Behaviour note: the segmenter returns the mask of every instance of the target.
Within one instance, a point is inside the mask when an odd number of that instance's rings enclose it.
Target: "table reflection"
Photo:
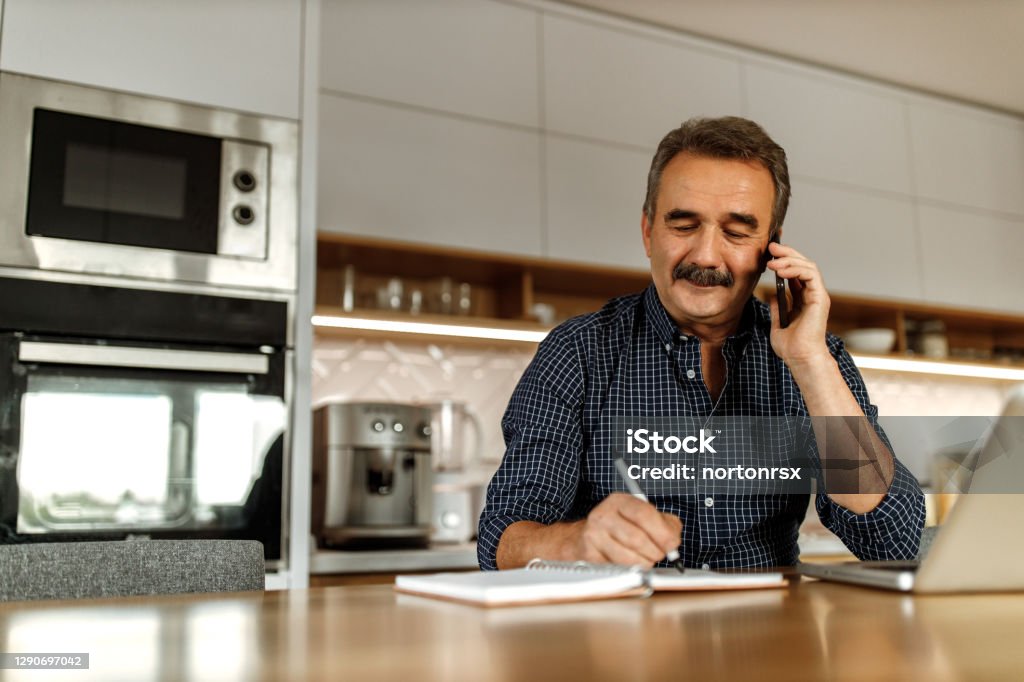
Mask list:
[[[189,679],[218,681],[253,679],[259,667],[258,654],[259,601],[209,601],[168,606],[137,604],[84,604],[57,607],[42,602],[33,610],[0,613],[2,652],[18,653],[86,652],[90,654],[90,668],[86,670],[1,670],[2,680],[70,680],[122,680],[136,682]]]
[[[89,652],[91,669],[72,671],[0,671],[2,680],[299,680],[371,679],[375,680],[662,679],[677,675],[714,679],[1002,679],[1020,672],[1019,632],[1024,626],[1024,595],[999,595],[914,597],[864,588],[804,581],[786,589],[708,593],[659,593],[648,599],[627,599],[489,609],[394,593],[389,586],[341,587],[286,592],[144,598],[74,603],[31,603],[0,605],[0,647],[10,653]]]

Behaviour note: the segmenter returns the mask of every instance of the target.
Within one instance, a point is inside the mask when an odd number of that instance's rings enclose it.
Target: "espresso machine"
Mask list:
[[[433,492],[431,410],[424,407],[391,403],[348,402],[327,404],[314,411],[312,531],[321,547],[347,549],[426,546],[430,540]]]

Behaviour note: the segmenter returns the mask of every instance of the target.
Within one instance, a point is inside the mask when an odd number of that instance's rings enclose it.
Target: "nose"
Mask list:
[[[710,268],[721,269],[723,264],[721,258],[717,231],[706,226],[697,231],[688,254],[687,261],[703,268]]]

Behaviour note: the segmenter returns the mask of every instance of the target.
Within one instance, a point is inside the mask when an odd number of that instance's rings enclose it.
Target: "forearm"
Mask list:
[[[885,496],[893,479],[895,468],[893,455],[871,425],[843,377],[835,360],[829,353],[804,363],[794,363],[791,370],[804,398],[813,426],[823,468],[836,484],[832,488],[839,491],[830,493],[829,497],[838,504],[858,514],[865,513],[875,508]],[[840,461],[860,464],[847,473],[839,466]],[[852,493],[847,490],[859,490],[868,492]]]
[[[912,560],[917,556],[925,514],[924,498],[916,481],[906,468],[897,463],[897,470],[889,494],[876,508],[865,514],[859,514],[838,504],[826,495],[818,495],[815,506],[822,523],[838,537],[860,560]]]
[[[580,559],[578,548],[579,526],[585,522],[581,520],[572,522],[561,522],[546,524],[530,521],[520,521],[509,525],[501,536],[496,553],[496,562],[500,570],[523,567],[533,558],[561,561],[572,561]]]

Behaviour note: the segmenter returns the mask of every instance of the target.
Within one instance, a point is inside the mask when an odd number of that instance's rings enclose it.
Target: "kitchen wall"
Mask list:
[[[1024,247],[1024,129],[1022,119],[569,6],[540,0],[434,0],[380,3],[367,0],[327,0],[323,11],[320,103],[321,133],[319,226],[321,230],[483,250],[643,268],[646,263],[637,232],[646,171],[655,144],[666,131],[689,116],[739,114],[758,120],[788,151],[795,190],[783,237],[818,262],[832,291],[925,302],[1024,312],[1024,271],[1015,264]],[[961,267],[966,250],[972,267]]]

